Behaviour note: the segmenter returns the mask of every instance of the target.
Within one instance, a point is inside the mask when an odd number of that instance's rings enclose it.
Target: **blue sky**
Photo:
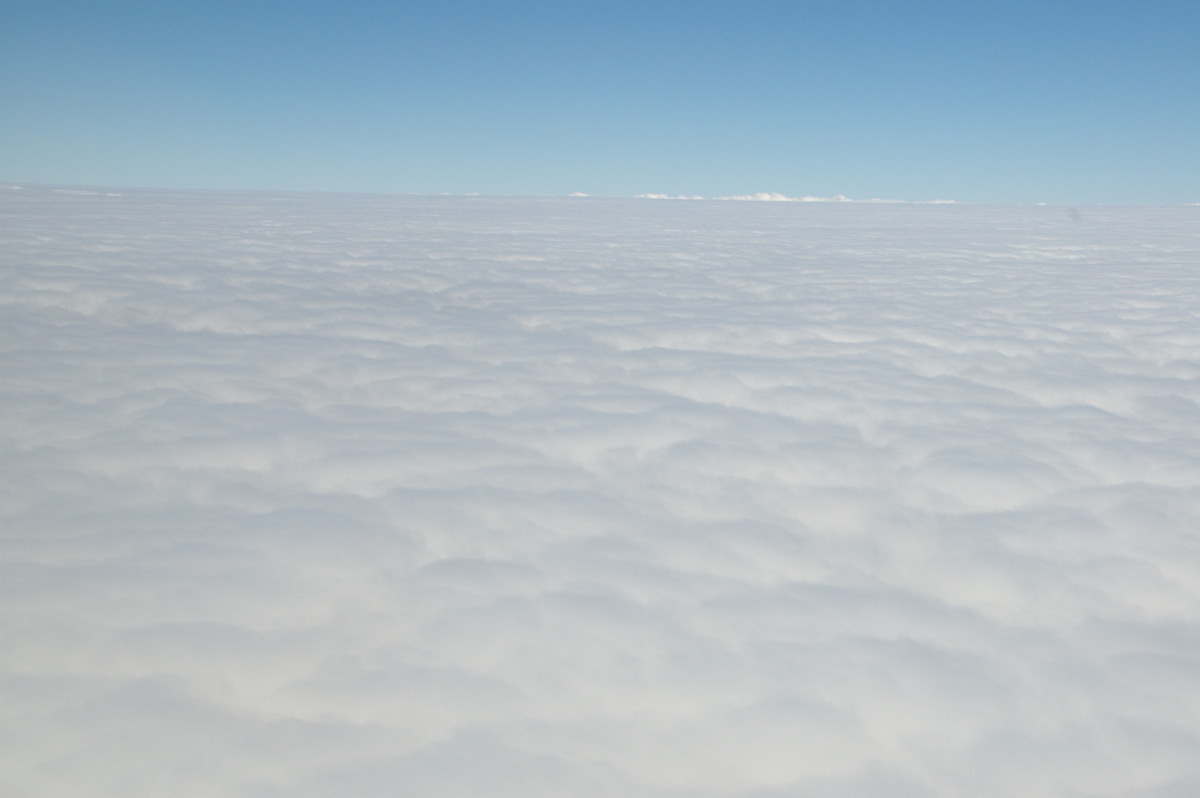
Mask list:
[[[1200,202],[1200,2],[869,2],[717,0],[614,2],[256,2],[71,2],[8,0],[0,13],[0,181],[124,186],[510,194],[741,194],[755,192],[996,202]]]

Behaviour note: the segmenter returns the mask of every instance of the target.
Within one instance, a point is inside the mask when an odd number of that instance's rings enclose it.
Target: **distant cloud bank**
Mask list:
[[[911,201],[890,199],[852,199],[840,194],[832,197],[808,196],[792,197],[780,193],[766,192],[760,192],[753,194],[711,197],[715,200],[783,202],[833,203],[837,202],[850,203],[914,204],[955,204],[954,200]],[[635,198],[656,199],[684,199],[699,200],[707,198],[701,196],[673,195],[648,193],[635,195]]]

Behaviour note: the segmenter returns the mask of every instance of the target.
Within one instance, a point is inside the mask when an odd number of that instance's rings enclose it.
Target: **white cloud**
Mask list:
[[[832,197],[812,196],[804,196],[794,197],[775,192],[760,192],[755,194],[724,196],[719,196],[711,199],[723,201],[756,201],[779,202],[836,203],[904,204],[956,204],[954,200],[937,199],[926,201],[912,201],[876,198],[861,200],[852,199],[840,194]],[[672,195],[657,193],[636,194],[635,199],[683,199],[700,200],[706,198],[696,195]]]
[[[695,200],[705,199],[704,197],[696,195],[672,195],[657,193],[636,194],[634,198],[641,199],[672,199]]]
[[[954,200],[937,200],[912,202],[904,200],[874,198],[861,200],[853,199],[840,194],[831,197],[815,196],[810,195],[794,197],[774,192],[760,192],[753,194],[715,197],[719,200],[756,201],[789,202],[838,203],[907,204],[955,204]]]
[[[1194,208],[1087,208],[1081,225],[1054,208],[821,203],[799,217],[727,204],[537,198],[369,197],[127,191],[121,199],[32,188],[0,197],[9,224],[0,254],[0,402],[0,768],[13,795],[144,797],[182,789],[199,796],[403,794],[441,796],[934,796],[1185,795],[1200,784],[1199,612],[1200,299]]]
[[[780,193],[768,192],[761,192],[753,194],[717,197],[716,199],[725,200],[760,201],[810,202],[846,202],[851,200],[840,194],[833,197],[805,196],[799,197],[792,197]]]

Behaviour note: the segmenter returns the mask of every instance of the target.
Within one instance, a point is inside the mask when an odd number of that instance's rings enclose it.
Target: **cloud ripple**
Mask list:
[[[231,194],[135,191],[64,193],[34,187],[2,195],[0,577],[0,750],[5,792],[45,796],[760,796],[1178,796],[1200,788],[1200,283],[1197,209],[946,206]]]

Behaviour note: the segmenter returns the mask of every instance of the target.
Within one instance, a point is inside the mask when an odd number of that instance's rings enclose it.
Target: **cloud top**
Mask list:
[[[816,203],[802,215],[750,211],[737,203],[649,203],[628,199],[401,197],[144,192],[66,194],[35,188],[2,193],[0,423],[0,771],[12,795],[156,798],[169,791],[226,797],[386,795],[473,796],[930,796],[1189,795],[1199,786],[1200,452],[1200,293],[1195,208],[1022,208]]]

